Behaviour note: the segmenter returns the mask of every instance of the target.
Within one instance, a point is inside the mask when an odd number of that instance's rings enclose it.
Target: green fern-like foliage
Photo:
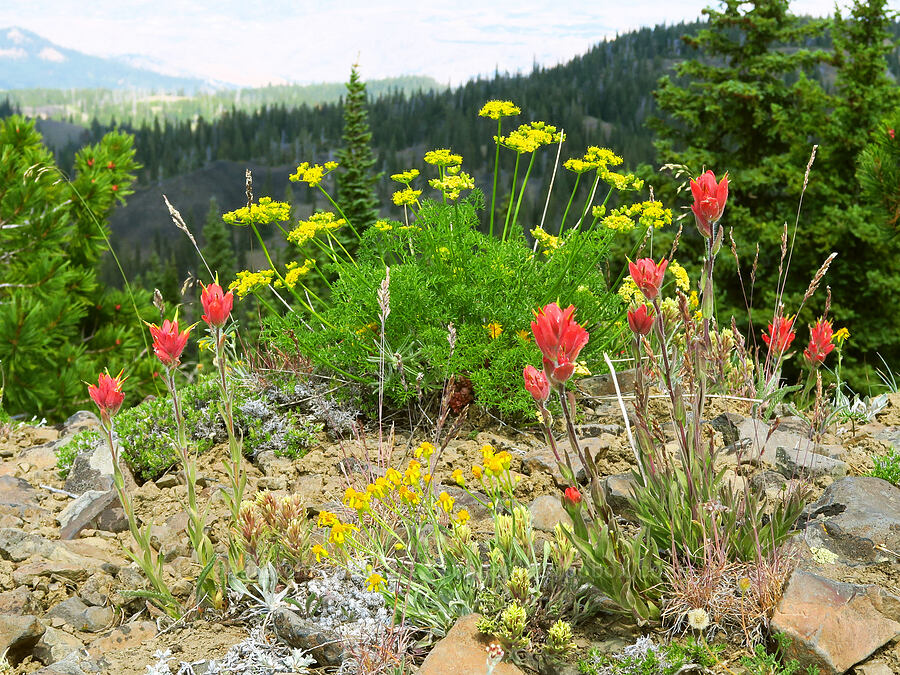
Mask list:
[[[546,254],[527,243],[520,234],[504,242],[477,231],[477,210],[483,207],[483,195],[476,190],[469,198],[456,204],[424,202],[414,226],[382,221],[365,232],[355,261],[326,266],[325,272],[335,277],[330,304],[316,320],[323,324],[310,331],[307,318],[294,313],[270,320],[264,338],[288,353],[297,350],[322,366],[358,379],[377,390],[381,349],[378,291],[386,275],[385,261],[390,268],[390,312],[385,323],[384,390],[391,402],[400,406],[419,396],[439,391],[450,377],[465,377],[471,381],[475,400],[481,406],[512,416],[532,416],[534,404],[522,385],[522,370],[526,364],[540,365],[540,353],[529,332],[532,311],[552,301],[577,306],[576,318],[590,330],[591,339],[582,356],[588,368],[601,367],[603,350],[610,350],[619,340],[623,310],[619,297],[608,291],[605,265],[613,232],[607,228],[567,233],[561,245]],[[451,322],[456,336],[453,350],[448,339]]]

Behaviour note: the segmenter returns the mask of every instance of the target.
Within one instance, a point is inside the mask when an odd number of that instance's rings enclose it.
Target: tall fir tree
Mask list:
[[[232,237],[232,229],[225,224],[216,198],[212,196],[202,232],[204,240],[203,254],[207,264],[214,275],[217,274],[221,284],[226,285],[234,279],[237,269],[237,262]]]
[[[346,84],[347,94],[343,104],[343,115],[344,125],[342,137],[344,147],[336,153],[339,164],[337,183],[337,201],[349,221],[360,233],[377,219],[378,201],[373,189],[378,177],[373,171],[375,160],[371,147],[372,135],[368,121],[367,99],[365,85],[359,75],[358,64],[354,64],[351,70],[350,81]]]
[[[732,231],[742,260],[745,283],[749,287],[749,269],[759,243],[753,312],[758,324],[771,317],[779,290],[778,278],[781,243],[786,224],[791,253],[783,297],[785,315],[797,311],[811,278],[830,252],[838,253],[820,292],[805,305],[796,326],[811,322],[825,310],[824,284],[832,287],[831,317],[837,326],[847,326],[855,339],[848,343],[846,363],[856,386],[864,386],[863,360],[877,351],[900,359],[900,319],[883,312],[877,295],[900,293],[900,246],[873,224],[868,207],[859,203],[859,186],[853,176],[854,158],[893,98],[889,81],[883,76],[891,44],[883,42],[884,0],[856,0],[846,19],[812,20],[791,15],[788,0],[725,0],[720,11],[707,8],[708,27],[683,40],[697,51],[695,57],[678,65],[675,78],[663,77],[654,95],[665,118],[654,120],[658,162],[687,165],[695,176],[704,168],[731,175],[731,194],[723,225]],[[732,255],[719,256],[720,320],[733,313],[746,318],[744,293]],[[830,64],[836,68],[836,91],[831,96],[812,76]],[[820,145],[794,231],[805,174],[813,144]],[[806,45],[833,28],[835,50],[809,49]],[[700,258],[700,236],[688,230],[683,242],[694,258]],[[753,328],[752,344],[759,344],[759,325]]]

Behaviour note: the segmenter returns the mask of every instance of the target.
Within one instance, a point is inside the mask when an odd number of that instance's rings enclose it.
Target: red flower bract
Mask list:
[[[153,338],[153,349],[155,354],[165,366],[170,367],[177,366],[188,339],[190,328],[186,328],[183,332],[179,332],[178,321],[164,320],[161,328],[154,324],[150,326],[150,331]]]
[[[564,496],[566,500],[572,504],[579,504],[582,499],[580,492],[574,487],[568,487],[564,492]]]
[[[101,415],[104,419],[108,419],[116,414],[124,401],[125,396],[122,390],[122,384],[125,378],[122,377],[122,371],[116,377],[112,377],[107,373],[100,373],[97,385],[88,385],[88,392],[90,397],[100,410]]]
[[[812,368],[817,368],[822,364],[829,353],[833,350],[835,346],[832,341],[833,337],[833,331],[831,322],[824,319],[819,319],[814,325],[810,326],[810,341],[803,353],[807,364]]]
[[[762,338],[765,344],[769,346],[770,351],[774,351],[777,356],[788,350],[796,335],[793,329],[794,317],[787,317],[777,316],[773,322],[768,324],[768,334],[763,333]]]
[[[205,314],[201,317],[210,327],[223,327],[229,316],[233,306],[233,292],[223,293],[223,289],[217,283],[213,283],[208,286],[204,286],[201,293],[201,301]]]
[[[713,172],[710,169],[696,179],[689,182],[694,201],[692,208],[697,226],[702,235],[707,238],[711,237],[713,224],[719,221],[722,217],[728,196],[728,178],[727,174],[717,183]]]
[[[543,403],[549,398],[549,383],[545,374],[531,365],[527,365],[524,369],[523,376],[526,390],[532,395],[536,402]]]
[[[530,322],[536,343],[542,352],[544,371],[551,383],[560,384],[569,379],[574,371],[575,362],[581,350],[588,343],[589,333],[574,320],[575,307],[571,305],[563,311],[556,303],[550,303],[535,314],[535,321]]]
[[[652,327],[654,318],[653,310],[643,303],[638,309],[627,311],[627,318],[630,329],[637,335],[647,335],[650,331]]]
[[[631,278],[644,296],[651,301],[655,299],[659,293],[668,261],[663,259],[657,264],[650,258],[644,258],[633,262],[629,262],[629,270]]]

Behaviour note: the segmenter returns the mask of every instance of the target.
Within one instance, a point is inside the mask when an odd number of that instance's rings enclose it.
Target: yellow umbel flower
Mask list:
[[[446,491],[442,491],[438,498],[440,508],[445,512],[449,514],[452,510],[455,501],[453,497],[449,495]]]
[[[229,286],[229,290],[233,291],[241,298],[271,284],[275,278],[275,274],[273,270],[263,270],[255,272],[245,270],[237,273],[237,278]]]
[[[345,492],[344,499],[344,504],[350,508],[362,512],[368,510],[371,496],[369,493],[356,491],[353,487],[348,487]]]
[[[644,181],[637,178],[633,173],[623,174],[609,171],[604,168],[600,168],[600,174],[601,180],[617,190],[622,191],[632,190],[636,191],[642,189]]]
[[[514,151],[518,154],[524,154],[533,152],[543,146],[564,140],[562,135],[555,126],[537,121],[524,124],[508,135],[499,138],[499,142],[503,146]]]
[[[414,190],[410,188],[407,188],[403,190],[394,192],[392,196],[393,203],[396,205],[418,205],[418,197],[422,194],[422,190]]]
[[[564,168],[579,174],[590,171],[604,169],[608,166],[618,166],[622,164],[623,159],[612,151],[606,148],[601,148],[597,146],[589,146],[582,158],[571,158],[564,163]]]
[[[310,259],[306,259],[301,267],[296,261],[287,264],[287,270],[284,276],[284,285],[290,289],[294,288],[301,278],[309,273],[315,265],[315,260]],[[279,288],[282,285],[279,279],[274,285]]]
[[[309,186],[314,187],[319,186],[324,177],[338,166],[338,162],[326,162],[324,167],[317,164],[311,164],[308,162],[303,162],[289,178],[290,182],[306,182]]]
[[[419,169],[411,169],[404,172],[399,173],[391,175],[391,179],[396,182],[407,185],[413,180],[420,175]]]
[[[424,157],[424,161],[429,164],[441,167],[448,167],[461,165],[463,159],[461,155],[452,153],[449,149],[438,149],[427,152]]]
[[[685,292],[687,292],[690,288],[690,281],[686,270],[677,261],[673,260],[669,263],[668,267],[675,279],[676,287]]]
[[[372,226],[377,230],[383,232],[387,232],[393,229],[393,227],[387,219],[378,219]]]
[[[484,327],[488,332],[491,339],[497,339],[503,332],[503,328],[501,324],[495,321],[488,324],[487,323]]]
[[[323,557],[328,557],[328,553],[326,549],[320,544],[316,544],[311,548],[311,552],[315,555],[316,562],[321,562]]]
[[[386,580],[383,576],[376,572],[374,572],[366,579],[367,586],[367,590],[371,592],[379,590],[384,584]]]
[[[522,110],[511,101],[491,100],[483,105],[478,114],[480,117],[487,117],[491,119],[498,120],[503,117],[519,115]]]
[[[558,236],[551,235],[540,227],[537,227],[531,230],[532,235],[546,251],[551,251],[557,249],[563,243]]]
[[[270,197],[262,197],[256,205],[252,204],[248,207],[244,207],[225,213],[222,217],[225,222],[233,226],[264,225],[276,222],[283,222],[290,219],[291,207],[289,203],[273,201]]]
[[[334,213],[330,212],[318,212],[313,214],[306,220],[299,221],[297,226],[287,235],[287,240],[299,246],[301,246],[316,236],[320,232],[329,232],[338,229],[347,223],[345,219],[336,217]]]
[[[441,191],[444,197],[452,201],[458,199],[462,190],[469,190],[474,189],[475,185],[474,180],[470,175],[464,172],[453,174],[449,173],[442,178],[429,179],[429,185],[433,188]]]
[[[638,288],[633,279],[629,276],[624,279],[618,291],[618,294],[626,304],[642,304],[647,301],[643,294]]]

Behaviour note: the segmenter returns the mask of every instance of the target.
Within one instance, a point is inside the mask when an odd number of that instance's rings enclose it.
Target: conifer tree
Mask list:
[[[221,283],[226,285],[234,278],[237,268],[237,262],[233,245],[231,229],[227,227],[222,218],[216,198],[212,196],[202,233],[205,243],[203,250],[203,255],[213,274],[218,274]]]
[[[832,286],[831,318],[837,327],[847,326],[855,339],[848,343],[845,363],[858,386],[863,386],[862,359],[876,351],[900,359],[900,317],[881,311],[885,302],[900,302],[900,246],[873,225],[868,206],[859,203],[859,186],[853,175],[856,155],[893,98],[884,72],[890,44],[883,41],[884,0],[856,0],[847,19],[811,20],[791,15],[787,0],[725,0],[721,11],[707,9],[708,27],[683,40],[696,50],[696,57],[677,66],[677,80],[665,76],[654,95],[665,117],[652,123],[658,134],[656,145],[658,162],[687,165],[695,176],[705,168],[730,175],[731,195],[723,226],[733,229],[746,279],[758,243],[760,249],[753,306],[757,322],[772,316],[777,295],[780,249],[785,223],[792,252],[783,299],[786,315],[796,311],[814,273],[832,251],[839,253],[823,283]],[[720,256],[717,290],[721,290],[720,313],[746,317],[744,298],[732,256]],[[811,75],[828,63],[837,68],[836,92],[830,96]],[[825,292],[808,301],[796,324],[800,328],[824,312]],[[819,145],[794,239],[794,227],[806,169],[813,143]],[[805,47],[833,26],[835,46],[833,51]],[[684,258],[699,257],[699,236],[686,227]],[[750,339],[758,342],[759,325]]]
[[[371,147],[372,135],[369,127],[365,84],[360,78],[357,64],[353,64],[350,79],[346,85],[347,95],[343,105],[343,147],[337,154],[339,165],[337,182],[338,192],[337,201],[347,218],[360,233],[377,219],[378,202],[373,189],[377,178],[373,171],[375,160]]]
[[[82,148],[75,157],[75,177],[69,182],[60,172],[32,122],[16,115],[0,122],[0,276],[4,283],[0,287],[0,367],[4,383],[4,405],[11,414],[42,415],[59,419],[87,399],[83,381],[94,379],[102,369],[128,367],[135,376],[137,355],[144,346],[142,321],[134,313],[129,294],[104,288],[96,280],[101,257],[107,249],[105,221],[115,202],[130,194],[136,165],[131,135],[115,132],[107,133],[98,144]],[[149,294],[137,292],[134,296],[139,309],[150,310]]]

